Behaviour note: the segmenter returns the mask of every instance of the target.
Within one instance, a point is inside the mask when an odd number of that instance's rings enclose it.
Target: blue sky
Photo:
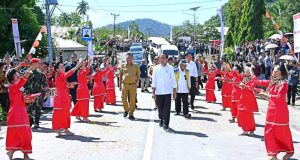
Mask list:
[[[121,15],[117,19],[116,23],[123,22],[128,20],[132,20],[140,18],[149,18],[165,23],[172,25],[180,25],[183,21],[188,20],[193,21],[193,16],[187,14],[193,14],[193,12],[189,10],[189,8],[201,6],[201,7],[197,12],[197,20],[200,24],[207,20],[212,16],[216,14],[217,7],[229,1],[227,0],[147,0],[149,1],[143,0],[85,0],[89,3],[90,9],[88,12],[90,19],[93,23],[94,27],[98,27],[113,23],[113,18],[110,13],[116,13]],[[58,6],[62,11],[67,12],[71,12],[76,10],[76,7],[81,0],[58,0],[59,6]],[[59,15],[61,12],[57,8],[53,14]],[[154,6],[138,6],[130,7],[133,5],[156,5]],[[148,12],[150,11],[176,11],[174,12]],[[129,11],[146,11],[144,12],[127,12]],[[173,4],[175,5],[168,5]]]

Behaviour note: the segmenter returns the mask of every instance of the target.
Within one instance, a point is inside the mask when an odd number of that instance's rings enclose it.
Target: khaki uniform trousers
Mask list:
[[[123,82],[122,87],[122,101],[125,112],[129,112],[129,115],[133,115],[133,114],[135,110],[136,99],[137,87],[135,83],[133,84],[124,84]],[[128,95],[130,98],[129,103],[128,100]],[[129,109],[128,107],[129,105]]]

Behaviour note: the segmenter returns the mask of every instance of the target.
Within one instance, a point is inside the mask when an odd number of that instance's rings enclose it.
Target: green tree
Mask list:
[[[59,17],[58,18],[58,25],[61,26],[67,26],[65,27],[70,26],[71,26],[72,20],[69,14],[67,13],[61,13]]]
[[[84,20],[84,14],[85,16],[88,10],[89,10],[89,6],[87,2],[84,0],[82,0],[82,1],[78,3],[77,11],[81,16],[82,14],[82,20]]]
[[[300,4],[298,0],[288,0],[290,1],[282,0],[276,0],[276,1],[272,3],[268,3],[266,8],[270,13],[272,17],[279,26],[281,31],[284,33],[291,32],[293,32],[293,15],[299,12]],[[268,37],[273,34],[277,32],[274,28],[274,26],[271,21],[272,20],[266,19],[265,20],[265,37]]]
[[[0,32],[0,45],[1,43],[0,52],[0,57],[3,57],[4,55],[7,51],[11,53],[12,54],[14,50],[14,44],[11,23],[11,18],[15,18],[18,19],[18,22],[20,37],[21,40],[26,39],[27,41],[28,42],[22,43],[22,48],[23,46],[25,50],[27,53],[30,49],[38,33],[39,33],[40,27],[39,23],[37,19],[37,16],[33,9],[35,5],[35,1],[31,0],[16,0],[12,1],[8,0],[3,0],[0,4]]]
[[[71,12],[69,15],[69,16],[71,20],[71,26],[77,27],[80,26],[81,22],[81,18],[78,12]]]
[[[264,38],[264,34],[263,25],[264,25],[263,21],[263,17],[265,14],[265,7],[264,0],[245,0],[243,4],[242,17],[240,22],[238,38],[238,44],[256,40],[257,39],[262,39]]]
[[[230,46],[236,44],[238,44],[238,36],[240,28],[240,23],[242,12],[241,6],[243,6],[243,4],[244,0],[229,0],[228,7],[225,9],[228,14],[227,17],[229,18],[227,18],[229,30],[226,37],[226,44]]]
[[[45,25],[45,15],[42,10],[41,7],[38,6],[34,6],[33,11],[36,15],[38,23],[40,26]]]

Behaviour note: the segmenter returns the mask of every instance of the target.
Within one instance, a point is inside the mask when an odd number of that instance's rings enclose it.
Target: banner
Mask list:
[[[294,52],[296,53],[300,53],[300,13],[296,14],[293,16],[294,22]]]
[[[16,53],[16,57],[21,57],[21,48],[20,39],[19,32],[18,23],[17,19],[11,19],[12,23],[13,35],[15,47]]]

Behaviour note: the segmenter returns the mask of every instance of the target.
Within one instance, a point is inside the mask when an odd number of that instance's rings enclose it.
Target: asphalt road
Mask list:
[[[72,117],[71,131],[75,133],[75,136],[66,136],[58,137],[51,131],[51,114],[44,114],[41,123],[41,128],[38,130],[33,130],[33,153],[30,157],[36,160],[119,160],[123,159],[128,160],[262,160],[267,158],[263,137],[264,123],[265,117],[259,113],[255,113],[256,127],[255,136],[251,137],[238,135],[243,132],[237,125],[237,123],[229,123],[228,120],[231,116],[229,111],[222,111],[220,92],[216,92],[217,99],[217,104],[209,104],[204,101],[204,95],[205,91],[202,89],[203,96],[196,96],[195,106],[195,110],[191,111],[192,119],[186,119],[181,116],[175,116],[174,105],[173,101],[170,125],[171,130],[170,134],[159,127],[157,111],[153,110],[154,103],[150,93],[142,93],[138,89],[138,108],[135,113],[136,121],[131,121],[123,116],[123,110],[120,98],[120,92],[117,93],[117,106],[105,106],[103,113],[95,113],[93,110],[93,101],[91,98],[90,107],[90,119],[94,122],[89,124],[78,122]],[[3,126],[0,135],[0,160],[7,159],[5,153],[5,132],[6,128]],[[300,159],[300,135],[293,131],[293,136],[294,146],[296,150],[295,159]],[[24,157],[18,151],[15,155],[16,159]],[[265,106],[267,101],[258,104]]]

